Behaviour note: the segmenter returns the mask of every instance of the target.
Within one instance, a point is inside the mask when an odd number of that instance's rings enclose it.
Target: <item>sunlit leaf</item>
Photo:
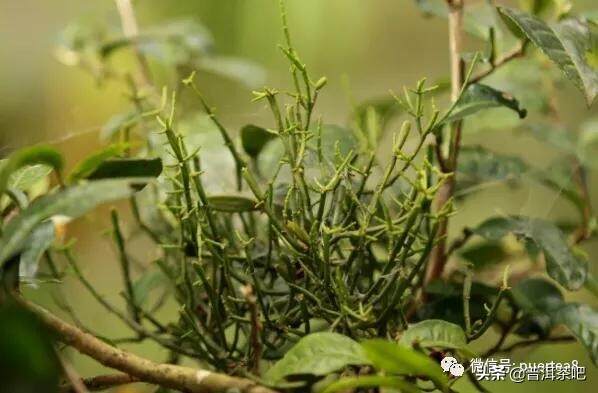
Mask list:
[[[20,169],[29,165],[42,164],[49,166],[58,171],[62,170],[64,164],[63,159],[60,153],[54,149],[48,146],[34,146],[32,147],[24,148],[12,154],[8,159],[3,161],[0,165],[0,196],[4,193],[10,181],[11,175]]]
[[[366,340],[362,344],[365,353],[372,363],[375,369],[393,374],[405,374],[415,376],[424,376],[428,377],[439,387],[445,391],[448,389],[448,382],[447,378],[443,373],[440,365],[427,356],[408,347],[393,342],[380,339]]]
[[[312,375],[321,376],[341,369],[350,365],[366,365],[370,363],[363,350],[359,344],[351,339],[340,334],[328,332],[312,333],[304,337],[284,355],[284,357],[268,370],[264,376],[266,380],[275,382],[284,380],[285,377],[293,375]]]

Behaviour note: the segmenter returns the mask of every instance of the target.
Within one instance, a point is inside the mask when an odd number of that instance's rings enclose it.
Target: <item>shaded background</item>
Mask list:
[[[110,83],[100,88],[86,72],[64,66],[53,58],[53,49],[60,31],[71,21],[101,19],[118,26],[118,18],[112,1],[36,0],[0,0],[0,157],[18,147],[45,141],[56,141],[71,164],[98,147],[97,129],[112,115],[121,112],[128,102],[123,87]],[[411,0],[288,0],[289,21],[295,45],[314,76],[325,75],[330,80],[318,106],[327,123],[346,123],[350,112],[350,103],[385,94],[389,89],[400,90],[403,85],[412,85],[423,75],[434,81],[446,77],[448,66],[446,21],[438,18],[423,18]],[[267,85],[283,88],[289,86],[288,64],[276,46],[283,40],[276,0],[253,0],[147,1],[136,2],[139,25],[150,26],[172,18],[190,17],[200,21],[212,32],[218,53],[243,57],[261,64],[267,72]],[[515,190],[498,187],[484,190],[468,200],[452,224],[455,235],[463,225],[473,225],[496,213],[516,213],[549,218],[570,216],[574,212],[554,194],[539,186],[525,186]],[[70,234],[78,238],[77,249],[85,271],[109,300],[119,303],[120,280],[115,277],[117,267],[110,241],[101,235],[108,226],[104,214],[96,214],[71,225]],[[595,391],[598,386],[598,373],[580,345],[551,344],[539,349],[518,351],[512,357],[515,361],[578,360],[589,369],[588,381],[581,383],[564,383],[487,384],[494,391],[520,392],[569,390],[583,392]],[[260,122],[266,114],[261,104],[251,104],[251,90],[237,83],[215,76],[201,75],[199,81],[205,94],[216,107],[223,122],[233,130],[249,122]],[[465,144],[481,144],[497,151],[523,155],[525,160],[538,164],[549,163],[556,153],[511,129],[467,130],[464,139]],[[67,282],[66,291],[82,319],[96,330],[113,338],[126,333],[122,325],[97,306],[76,282]],[[581,95],[567,84],[558,88],[557,97],[566,126],[574,132],[579,124],[598,113],[597,105],[588,111]],[[97,364],[73,354],[73,361],[81,375],[90,375],[103,370]],[[150,344],[129,346],[135,352],[160,360],[167,354]],[[50,304],[51,287],[42,286],[30,295],[42,303]],[[577,9],[589,9],[594,0],[575,1]],[[135,256],[142,261],[151,253],[140,246]],[[150,391],[142,386],[122,388],[120,392]],[[592,255],[598,255],[598,247],[591,243],[583,247]],[[598,205],[598,189],[595,185],[591,189],[594,205]],[[470,41],[467,48],[482,49],[481,42]],[[457,388],[472,390],[467,383],[458,383]],[[162,312],[174,316],[176,311],[171,307]],[[596,272],[594,260],[590,258],[592,269]]]

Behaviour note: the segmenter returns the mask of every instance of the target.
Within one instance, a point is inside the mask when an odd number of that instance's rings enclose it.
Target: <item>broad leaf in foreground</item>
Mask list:
[[[349,365],[365,365],[370,363],[361,346],[350,338],[340,334],[328,332],[312,333],[304,337],[284,355],[284,357],[268,370],[264,377],[267,381],[278,382],[283,381],[285,377],[292,375],[312,375],[321,376],[341,369]]]
[[[515,26],[532,42],[548,56],[561,70],[572,83],[584,93],[587,102],[590,106],[598,93],[598,73],[595,68],[588,64],[586,55],[592,34],[587,25],[579,21],[566,21],[556,26],[556,31],[543,21],[537,17],[518,10],[506,7],[498,7],[499,13],[508,25]]]
[[[56,193],[41,197],[32,203],[16,217],[7,223],[0,238],[0,267],[7,260],[21,251],[24,244],[31,234],[39,224],[55,215],[64,215],[73,218],[79,217],[100,204],[129,197],[142,185],[147,182],[142,179],[131,180],[127,179],[119,180],[103,180],[75,186]]]
[[[588,267],[586,263],[575,255],[569,247],[563,233],[552,223],[541,219],[516,216],[509,217],[498,217],[489,219],[474,229],[475,233],[489,240],[498,240],[510,233],[512,233],[518,237],[530,240],[542,250],[545,256],[547,273],[554,279],[569,290],[577,290],[581,288],[586,280]]]
[[[380,339],[374,339],[363,342],[362,346],[368,358],[369,358],[375,369],[391,374],[403,374],[415,376],[425,376],[434,382],[436,386],[440,388],[444,391],[448,390],[448,380],[441,369],[439,364],[424,354],[416,351],[408,347],[393,342]]]

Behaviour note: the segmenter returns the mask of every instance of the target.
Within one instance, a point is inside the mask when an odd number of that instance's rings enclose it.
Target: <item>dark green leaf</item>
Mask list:
[[[325,388],[321,393],[332,393],[340,391],[353,391],[358,388],[378,387],[395,389],[401,392],[412,393],[418,393],[422,391],[417,386],[405,381],[404,379],[398,377],[386,376],[380,376],[374,375],[370,376],[366,375],[367,376],[351,377],[346,377],[332,383]]]
[[[102,162],[90,173],[86,177],[87,179],[92,180],[119,178],[154,178],[159,176],[162,171],[162,162],[160,158],[147,159],[133,158],[128,159],[109,159]]]
[[[365,365],[370,363],[359,344],[351,339],[340,334],[328,332],[312,333],[304,337],[284,355],[284,357],[268,370],[264,376],[266,380],[274,382],[283,381],[285,377],[293,375],[312,375],[321,376],[341,369],[350,365]]]
[[[474,269],[482,269],[488,266],[492,266],[498,263],[505,261],[509,255],[503,246],[501,242],[493,241],[486,241],[466,248],[460,252],[460,256],[472,264]]]
[[[576,256],[569,247],[566,239],[562,232],[551,222],[540,219],[516,216],[491,218],[474,229],[475,233],[489,240],[499,240],[510,232],[519,237],[533,241],[543,252],[546,260],[547,273],[554,279],[569,290],[576,290],[581,288],[585,282],[587,275],[587,264]]]
[[[526,110],[520,107],[519,101],[510,95],[483,84],[473,84],[467,88],[454,108],[446,119],[440,124],[444,124],[459,120],[483,110],[494,108],[505,107],[514,111],[518,114],[520,118],[524,118],[527,114]]]
[[[253,199],[241,196],[227,195],[223,195],[221,196],[212,196],[208,197],[208,202],[211,208],[217,211],[232,213],[239,213],[253,211],[258,210],[257,204],[259,203]]]
[[[408,347],[418,344],[422,347],[427,348],[454,349],[471,356],[473,354],[467,346],[467,342],[465,333],[461,327],[455,324],[443,320],[429,319],[409,326],[400,338],[399,343]]]
[[[519,180],[523,174],[527,171],[527,165],[518,157],[511,156],[495,153],[480,146],[464,147],[461,151],[458,165],[457,188],[456,196],[468,193],[482,187],[487,183],[506,182]]]
[[[408,347],[393,342],[379,339],[363,341],[362,346],[366,354],[376,369],[387,373],[398,374],[405,374],[415,376],[427,376],[440,388],[445,391],[448,389],[448,381],[438,363],[437,363],[427,356]]]
[[[550,123],[536,123],[534,124],[528,124],[523,130],[528,132],[536,139],[569,154],[576,154],[577,149],[576,144],[576,139],[574,135],[563,128]]]
[[[568,304],[558,310],[554,318],[556,323],[565,325],[587,349],[590,353],[591,357],[595,364],[598,364],[598,312],[589,306],[580,304]]]
[[[512,297],[516,306],[523,311],[523,321],[517,332],[522,335],[537,334],[543,337],[548,336],[554,324],[551,316],[564,304],[564,299],[562,293],[555,285],[548,281],[540,278],[528,278],[518,283],[511,291]]]
[[[53,168],[58,171],[62,170],[64,164],[61,154],[54,149],[48,146],[36,146],[25,148],[14,153],[0,165],[0,196],[4,193],[10,181],[11,175],[20,169],[29,165],[44,164]]]
[[[0,369],[1,391],[6,392],[33,393],[45,392],[50,393],[58,392],[59,380],[61,373],[60,364],[55,351],[52,337],[39,320],[28,312],[15,306],[3,305],[0,309],[0,351]]]
[[[554,190],[558,195],[563,197],[569,201],[582,213],[585,207],[585,202],[579,191],[579,188],[576,183],[573,171],[574,169],[568,161],[562,162],[559,161],[552,164],[545,170],[537,171],[533,174],[533,178],[537,180],[546,186]]]
[[[272,133],[267,131],[266,129],[250,124],[243,127],[240,132],[241,140],[243,148],[246,153],[253,158],[257,157],[264,147],[269,141],[276,136]]]
[[[28,280],[34,280],[38,267],[39,261],[44,253],[52,244],[55,238],[55,233],[53,221],[45,221],[33,231],[26,242],[20,257],[19,274],[21,279]]]
[[[92,154],[75,165],[69,176],[70,183],[78,180],[87,178],[92,173],[105,161],[110,158],[121,155],[126,150],[127,146],[123,144],[113,144],[97,152]]]
[[[63,215],[75,218],[84,214],[98,205],[108,202],[129,197],[141,186],[145,184],[147,179],[122,179],[118,180],[103,180],[80,185],[65,189],[59,192],[41,197],[32,203],[16,217],[7,223],[0,238],[0,265],[3,265],[5,261],[19,252],[32,232],[39,224],[55,215]]]
[[[561,70],[569,80],[584,93],[587,103],[591,104],[598,93],[598,73],[587,63],[586,54],[589,43],[590,33],[587,26],[578,21],[572,22],[567,21],[556,27],[556,31],[539,18],[521,11],[506,7],[497,7],[504,21],[515,26],[532,42],[546,54]]]

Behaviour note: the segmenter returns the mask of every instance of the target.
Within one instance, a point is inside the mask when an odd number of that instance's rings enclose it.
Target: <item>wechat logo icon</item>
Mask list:
[[[464,374],[465,368],[458,362],[456,358],[449,356],[443,358],[440,364],[444,372],[448,372],[455,377],[460,377]]]

